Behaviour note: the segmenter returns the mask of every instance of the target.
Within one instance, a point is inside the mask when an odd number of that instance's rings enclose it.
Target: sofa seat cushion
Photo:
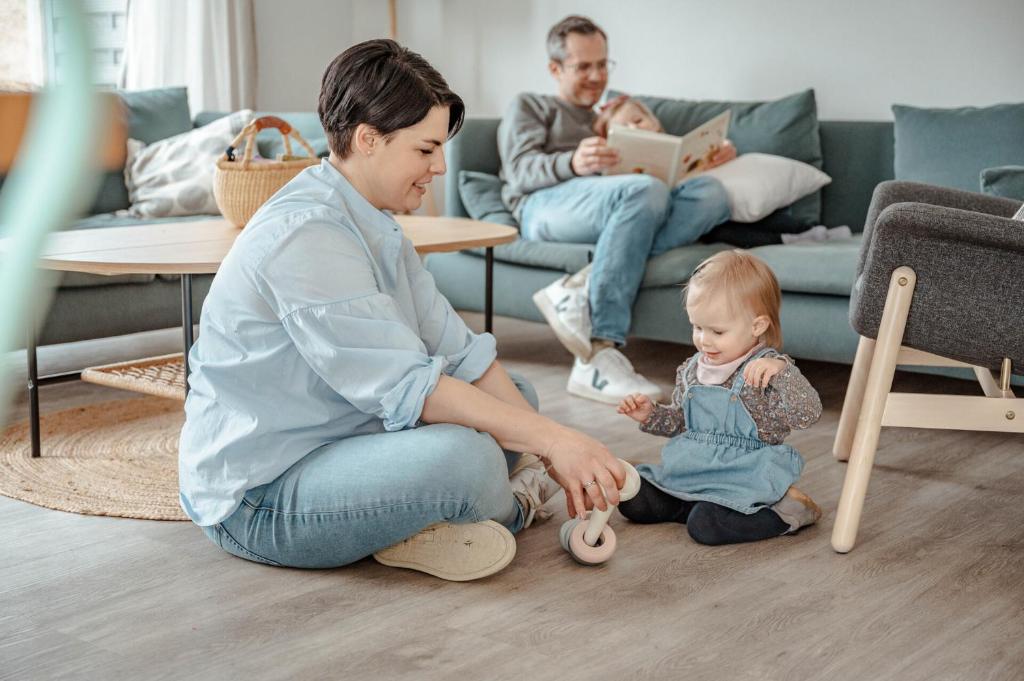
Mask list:
[[[844,240],[763,246],[750,251],[766,262],[775,274],[783,291],[789,292],[849,296],[856,279],[856,269],[862,241],[862,234],[855,234],[853,238]]]
[[[140,273],[108,276],[76,272],[62,272],[59,284],[59,288],[81,288],[130,283],[143,284],[151,282],[159,276],[160,278],[175,279],[175,275],[157,275]],[[146,224],[152,224],[209,219],[220,219],[221,215],[209,215],[141,220],[140,218],[114,213],[104,213],[83,218],[69,226],[67,230],[81,230],[108,227],[116,227]]]
[[[513,242],[494,247],[494,255],[496,260],[508,263],[560,271],[567,273],[574,273],[586,267],[590,262],[594,244],[542,242],[520,239]],[[484,256],[486,248],[471,249],[475,255]]]
[[[783,291],[802,293],[849,296],[855,279],[855,273],[862,236],[858,234],[852,239],[840,241],[803,243],[786,245],[776,244],[754,248],[749,251],[765,261],[775,274]],[[665,286],[682,285],[704,259],[716,253],[734,247],[723,243],[709,244],[693,244],[672,250],[650,259],[642,286],[646,288]]]
[[[855,279],[855,273],[862,235],[856,234],[851,240],[760,246],[749,251],[766,261],[776,275],[783,291],[826,295],[849,296]],[[503,262],[570,273],[578,271],[588,264],[593,245],[543,242],[521,240],[495,248],[495,259]],[[705,244],[697,243],[668,251],[650,260],[642,283],[642,288],[652,288],[681,285],[686,282],[699,263],[714,254],[735,247],[724,243]],[[484,249],[474,249],[473,254],[484,256]]]

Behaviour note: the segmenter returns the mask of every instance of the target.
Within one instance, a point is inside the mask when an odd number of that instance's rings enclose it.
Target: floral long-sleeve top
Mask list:
[[[768,445],[781,444],[793,429],[805,429],[817,422],[823,412],[819,395],[799,370],[789,356],[771,350],[762,355],[767,358],[777,358],[786,361],[787,367],[771,378],[767,387],[763,389],[745,383],[740,393],[741,399],[757,426],[760,439]],[[697,379],[697,354],[678,367],[675,387],[670,405],[656,404],[650,417],[639,426],[642,431],[666,437],[673,437],[684,432],[686,428],[682,404],[687,385],[701,385]],[[731,388],[742,370],[742,366],[722,384],[722,388]]]

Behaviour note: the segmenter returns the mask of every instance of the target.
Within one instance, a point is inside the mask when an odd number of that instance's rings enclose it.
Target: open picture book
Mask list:
[[[609,128],[607,145],[620,151],[620,162],[604,172],[609,175],[631,173],[645,173],[659,178],[673,186],[706,170],[710,160],[726,139],[732,111],[726,110],[683,136],[679,136],[614,125]]]

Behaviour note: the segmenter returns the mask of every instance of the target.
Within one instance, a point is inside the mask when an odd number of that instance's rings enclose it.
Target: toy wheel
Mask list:
[[[587,524],[579,521],[576,526],[571,529],[568,540],[568,550],[571,556],[578,562],[584,565],[599,565],[609,560],[615,551],[617,543],[615,533],[609,526],[605,527],[600,536],[596,546],[589,546],[583,539]]]

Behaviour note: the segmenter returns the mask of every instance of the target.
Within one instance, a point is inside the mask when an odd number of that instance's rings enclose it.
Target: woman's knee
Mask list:
[[[630,202],[656,213],[664,213],[667,209],[670,191],[666,184],[658,178],[644,174],[631,174],[617,177],[615,188],[617,198],[621,201]]]
[[[527,401],[535,410],[539,410],[539,397],[534,387],[522,376],[513,372],[508,372],[511,379],[519,391]]]

